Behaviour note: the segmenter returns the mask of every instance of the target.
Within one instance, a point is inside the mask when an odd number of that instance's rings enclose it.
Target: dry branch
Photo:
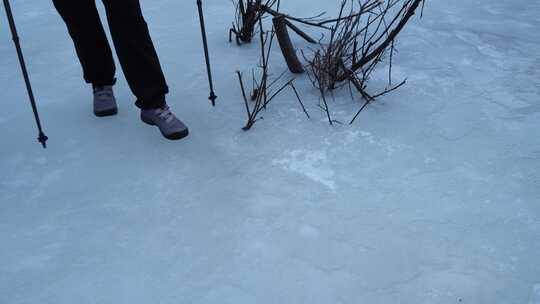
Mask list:
[[[392,86],[392,69],[394,58],[396,39],[421,6],[422,11],[426,0],[342,0],[339,9],[339,14],[334,18],[325,18],[323,13],[313,17],[301,18],[289,15],[279,11],[280,0],[236,0],[236,18],[230,33],[230,41],[234,33],[238,44],[251,42],[258,29],[261,41],[261,60],[259,77],[253,77],[252,107],[248,100],[241,72],[238,75],[248,115],[248,122],[243,129],[248,130],[258,119],[259,112],[265,109],[269,102],[287,87],[292,89],[307,117],[309,116],[292,79],[286,82],[278,88],[274,88],[284,74],[269,82],[268,63],[275,35],[278,41],[289,70],[294,73],[302,73],[307,68],[309,79],[320,94],[319,107],[325,111],[329,123],[338,122],[332,118],[327,97],[330,91],[343,86],[356,89],[364,101],[350,122],[353,123],[364,109],[379,97],[394,91],[404,85],[405,81]],[[372,74],[387,57],[388,85],[382,91],[372,94],[368,93],[368,85]],[[317,43],[317,47],[311,50],[310,54],[302,53],[306,66],[300,61],[287,29],[292,30],[310,43]],[[314,28],[323,32],[321,40],[317,42],[297,25]],[[263,21],[267,15],[272,17],[272,30],[268,32],[264,31]]]
[[[304,72],[304,69],[296,53],[296,51],[291,41],[287,28],[286,19],[282,16],[279,15],[273,18],[273,22],[275,31],[281,50],[289,69],[292,73],[299,74]]]

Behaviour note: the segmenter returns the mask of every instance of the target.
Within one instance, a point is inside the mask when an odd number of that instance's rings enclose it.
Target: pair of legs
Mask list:
[[[145,21],[141,11],[139,0],[103,0],[111,33],[116,51],[122,68],[131,90],[137,98],[136,104],[141,110],[141,121],[159,128],[164,137],[174,140],[186,137],[189,133],[187,126],[174,115],[166,104],[165,99],[168,89],[160,64]],[[82,65],[85,81],[93,85],[94,89],[94,113],[98,116],[116,115],[117,108],[112,90],[115,80],[115,66],[111,49],[97,11],[95,0],[53,0],[54,5],[62,17],[74,42],[77,54]]]
[[[141,10],[139,0],[103,0],[114,45],[124,74],[132,92],[137,98],[136,105],[142,109],[151,109],[165,106],[165,96],[169,91],[157,55]],[[82,66],[85,81],[97,87],[114,85],[115,79],[115,66],[111,49],[98,13],[95,0],[53,0],[54,5],[67,25],[69,33],[73,40],[77,54]]]

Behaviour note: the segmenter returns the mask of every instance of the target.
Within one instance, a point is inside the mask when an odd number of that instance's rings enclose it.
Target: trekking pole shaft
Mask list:
[[[38,141],[46,148],[46,142],[48,138],[45,135],[42,128],[34,96],[30,81],[26,67],[26,65],[20,44],[18,35],[10,5],[8,0],[3,0],[4,6],[12,36],[14,42],[18,57],[23,76],[35,119],[36,123],[39,133]]]
[[[212,102],[212,105],[215,106],[215,101],[217,97],[214,92],[212,74],[208,46],[206,31],[205,25],[204,16],[202,5],[202,0],[197,0],[198,11],[199,15],[201,31],[203,43],[204,52],[209,83],[210,89],[210,94],[209,98]]]

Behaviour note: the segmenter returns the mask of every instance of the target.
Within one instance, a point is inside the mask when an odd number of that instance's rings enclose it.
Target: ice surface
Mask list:
[[[297,85],[314,119],[308,121],[289,92],[276,100],[251,132],[243,133],[244,110],[234,70],[250,71],[258,56],[256,45],[239,48],[227,42],[227,30],[233,17],[230,1],[205,0],[209,37],[219,102],[217,109],[210,108],[195,5],[192,1],[146,0],[141,1],[171,89],[169,102],[191,128],[192,136],[175,144],[162,139],[156,130],[140,123],[125,81],[120,77],[116,92],[121,105],[119,117],[99,119],[92,116],[89,89],[83,82],[69,37],[49,1],[13,0],[13,8],[50,146],[46,151],[40,149],[5,18],[0,18],[0,88],[3,109],[0,114],[0,304],[142,303],[487,303],[540,303],[540,35],[540,3],[532,0],[481,0],[428,1],[423,20],[416,19],[400,38],[395,78],[409,77],[407,86],[366,109],[354,126],[328,126],[316,105],[316,95],[304,78]],[[285,10],[306,16],[335,6],[332,0],[284,0]],[[347,121],[358,108],[343,91],[331,105],[337,119]],[[275,55],[273,68],[280,70],[286,65]],[[375,87],[384,85],[383,76],[372,81]]]

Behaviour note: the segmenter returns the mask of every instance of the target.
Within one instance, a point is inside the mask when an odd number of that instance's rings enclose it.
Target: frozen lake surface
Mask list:
[[[16,0],[13,8],[50,146],[44,152],[34,140],[36,133],[5,17],[0,18],[0,83],[3,109],[0,114],[0,304],[165,303],[308,303],[312,304],[401,303],[540,304],[540,2],[536,0],[474,0],[428,1],[423,19],[416,18],[400,37],[394,77],[408,79],[408,85],[367,108],[354,125],[327,126],[324,113],[316,108],[317,96],[304,77],[297,82],[313,119],[308,121],[289,92],[277,99],[250,133],[241,131],[245,116],[235,70],[249,71],[258,58],[257,44],[240,48],[226,41],[233,11],[230,1],[207,0],[206,10],[210,45],[215,71],[218,108],[209,107],[195,1],[147,0],[141,1],[171,89],[169,103],[191,128],[191,137],[174,143],[162,139],[157,130],[142,124],[122,74],[116,89],[121,111],[116,118],[98,119],[92,115],[90,90],[83,82],[72,44],[50,1]],[[334,6],[332,0],[286,0],[285,9],[297,15],[307,16]],[[344,93],[329,105],[338,119],[348,121],[359,106]],[[275,55],[276,70],[286,65]],[[384,78],[373,79],[373,86],[384,85]]]

